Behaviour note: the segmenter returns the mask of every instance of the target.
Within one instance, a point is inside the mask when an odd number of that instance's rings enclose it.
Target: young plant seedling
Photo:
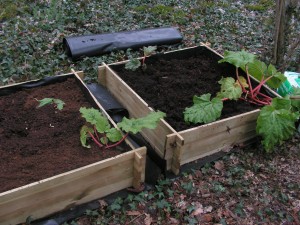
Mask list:
[[[151,54],[153,54],[157,48],[156,46],[150,46],[146,47],[143,47],[143,51],[142,64],[139,59],[135,58],[134,59],[130,59],[125,65],[125,69],[134,71],[138,69],[141,65],[143,67],[141,68],[145,71],[147,67],[145,61],[147,57],[151,56]]]
[[[231,77],[223,78],[218,82],[221,86],[220,90],[214,98],[211,98],[211,94],[204,94],[200,96],[194,96],[193,101],[194,105],[185,109],[184,114],[184,121],[192,123],[207,123],[215,121],[221,116],[224,101],[231,100],[243,100],[263,107],[258,117],[256,131],[262,138],[262,144],[267,152],[271,152],[276,144],[279,144],[288,139],[292,136],[295,130],[295,123],[299,118],[300,102],[299,98],[300,92],[298,88],[294,90],[293,96],[284,96],[284,98],[277,97],[273,98],[261,92],[261,87],[265,84],[275,89],[279,87],[286,79],[284,75],[276,70],[276,68],[271,64],[267,66],[265,63],[257,59],[255,55],[242,51],[236,52],[226,51],[223,59],[218,63],[227,62],[236,66],[236,80]],[[255,88],[251,82],[250,74],[260,82]],[[239,75],[239,68],[246,72],[246,78]]]
[[[146,116],[142,118],[134,119],[128,119],[124,117],[121,122],[116,125],[126,133],[123,137],[120,130],[111,126],[107,118],[103,116],[99,110],[93,108],[89,108],[81,107],[80,112],[83,118],[85,118],[87,125],[82,126],[80,133],[80,137],[81,143],[83,147],[90,148],[91,146],[87,144],[87,138],[91,137],[94,142],[101,148],[107,149],[118,145],[122,143],[126,138],[130,132],[135,134],[140,131],[144,128],[154,129],[157,125],[161,118],[165,117],[165,113],[159,111],[150,113]],[[108,144],[112,142],[114,144]]]
[[[36,99],[40,104],[36,107],[39,108],[49,104],[54,104],[55,106],[58,110],[62,110],[65,104],[65,102],[61,101],[63,100],[52,98],[43,98],[45,99],[38,100]]]

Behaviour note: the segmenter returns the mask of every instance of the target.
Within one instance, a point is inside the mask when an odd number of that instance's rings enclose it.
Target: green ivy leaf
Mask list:
[[[109,140],[109,141],[114,142],[116,142],[122,139],[122,135],[120,131],[119,130],[115,128],[112,128],[106,131],[106,135]]]
[[[103,116],[101,112],[98,110],[93,108],[89,108],[81,107],[80,110],[81,115],[82,113],[82,117],[86,119],[86,121],[93,125],[95,125],[96,129],[99,133],[103,133],[111,127],[109,122],[107,118]]]
[[[241,97],[242,93],[242,89],[238,82],[236,82],[234,78],[230,77],[225,77],[227,78],[223,78],[217,83],[221,84],[221,90],[217,95],[218,98],[228,98],[231,100],[237,100]]]
[[[88,135],[88,132],[91,132],[93,135],[94,130],[93,132],[93,129],[85,125],[83,126],[82,127],[80,131],[80,138],[81,144],[83,147],[90,148],[91,146],[86,144]]]
[[[126,132],[131,132],[135,134],[139,132],[144,128],[155,129],[157,125],[157,124],[160,120],[161,119],[166,116],[166,114],[162,112],[158,111],[156,112],[150,112],[147,116],[140,118],[136,119],[132,118],[132,119],[123,118],[123,120],[117,124],[117,126]]]
[[[284,141],[290,138],[293,134],[295,130],[295,123],[299,118],[299,112],[293,113],[288,109],[291,104],[292,103],[288,103],[289,99],[284,99],[274,98],[271,105],[265,106],[261,109],[260,115],[258,117],[257,122],[256,131],[258,135],[262,136],[263,139],[262,143],[264,147],[267,152],[271,152],[276,144],[280,144]]]
[[[134,71],[138,69],[141,65],[141,63],[139,59],[135,58],[130,60],[128,60],[130,61],[125,64],[125,69]]]
[[[218,61],[219,63],[226,62],[227,62],[234,65],[234,66],[242,68],[246,65],[253,62],[256,57],[255,55],[247,52],[243,50],[241,51],[236,52],[230,51],[225,51],[224,53],[224,57],[223,59]]]
[[[222,100],[220,98],[216,97],[211,100],[210,101],[211,95],[212,94],[204,94],[199,97],[198,96],[194,96],[193,100],[194,104],[193,106],[185,109],[184,114],[184,119],[186,122],[197,123],[209,123],[217,120],[221,115],[223,104]]]
[[[143,47],[144,56],[147,57],[151,55],[155,50],[156,52],[157,47],[155,46],[149,46],[147,47]]]

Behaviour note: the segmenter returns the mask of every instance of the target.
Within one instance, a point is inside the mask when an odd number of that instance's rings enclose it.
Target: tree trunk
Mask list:
[[[289,0],[276,0],[276,10],[275,14],[276,18],[275,23],[274,45],[273,58],[273,64],[277,65],[281,65],[282,64],[284,60],[285,48],[285,35],[286,15],[286,10],[289,3]]]
[[[288,67],[291,58],[295,52],[296,48],[300,47],[300,36],[290,35],[289,24],[292,18],[292,14],[295,13],[295,9],[300,7],[300,0],[276,0],[275,24],[274,43],[273,56],[272,63],[284,70]],[[292,44],[289,39],[292,37],[293,41]]]

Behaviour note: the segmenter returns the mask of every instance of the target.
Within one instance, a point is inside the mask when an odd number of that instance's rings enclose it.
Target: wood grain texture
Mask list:
[[[144,158],[146,154],[146,148],[143,147],[100,162],[96,163],[62,174],[37,182],[18,188],[0,194],[0,224],[14,224],[24,222],[29,215],[34,219],[41,218],[52,213],[62,210],[94,200],[119,190],[132,186],[134,178],[134,165],[135,155],[138,154]],[[144,169],[143,160],[140,163],[140,182],[144,180],[144,175],[142,171]]]
[[[0,193],[0,225],[16,224],[25,222],[27,217],[31,216],[34,219],[42,218],[58,211],[62,210],[94,200],[125,188],[133,186],[134,182],[139,183],[143,182],[145,178],[145,168],[146,148],[142,147],[105,160],[104,160],[61,174],[8,191]],[[94,100],[104,115],[108,118],[111,123],[115,126],[114,122],[105,111],[93,95],[91,95]],[[84,73],[73,71],[73,73],[82,85],[87,89],[82,80]],[[133,146],[126,138],[126,141],[133,150]],[[134,171],[138,169],[138,174]]]
[[[99,75],[99,82],[107,88],[110,92],[119,102],[122,105],[129,111],[130,117],[137,118],[143,117],[149,114],[153,109],[149,108],[147,103],[130,88],[119,76],[115,74],[115,72],[111,70],[108,66],[104,65],[105,69],[105,73],[103,67],[100,68],[102,72]],[[162,159],[165,153],[165,139],[166,135],[174,132],[174,130],[166,121],[162,119],[158,124],[156,128],[152,130],[150,129],[144,129],[140,132],[146,140],[150,143],[153,148]]]

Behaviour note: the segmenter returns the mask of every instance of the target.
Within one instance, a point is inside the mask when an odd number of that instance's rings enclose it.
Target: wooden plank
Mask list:
[[[200,139],[204,139],[208,137],[210,137],[218,133],[229,132],[230,132],[230,130],[240,126],[243,124],[247,124],[250,123],[255,122],[259,114],[260,110],[256,110],[249,112],[238,115],[214,122],[186,130],[179,132],[179,133],[184,139],[186,144]]]
[[[172,171],[175,175],[179,174],[180,170],[181,161],[182,153],[183,148],[182,147],[184,144],[183,138],[177,133],[172,133],[174,134],[167,135],[166,140],[166,152],[165,159],[167,159],[167,169],[171,169]]]
[[[0,224],[14,224],[24,222],[30,214],[34,219],[40,218],[54,212],[61,210],[99,198],[132,185],[133,181],[133,166],[135,154],[139,154],[141,157],[145,157],[146,153],[145,147],[96,163],[56,176],[0,194]],[[142,180],[145,177],[141,176]]]
[[[145,162],[145,157],[144,157],[137,153],[136,152],[134,158],[133,175],[133,186],[135,189],[139,189],[141,185],[142,179],[143,165],[145,165],[146,164],[142,162]]]
[[[149,108],[147,103],[139,96],[120,78],[108,67],[104,65],[106,69],[106,73],[101,73],[100,76],[99,81],[102,85],[106,85],[106,87],[110,92],[128,111],[131,117],[138,118],[143,117],[149,114],[153,109]],[[152,130],[148,129],[144,129],[140,132],[151,145],[160,156],[160,157],[164,157],[165,147],[165,139],[164,137],[168,134],[175,132],[163,119],[157,125],[156,129]],[[100,68],[103,70],[103,67]]]
[[[202,126],[195,129],[190,130],[190,132],[179,132],[185,139],[185,144],[183,147],[181,159],[181,165],[185,164],[192,161],[205,156],[212,154],[225,148],[242,143],[252,138],[256,137],[256,121],[259,111],[255,111],[257,112],[247,113],[247,116],[238,116],[234,118],[224,121],[220,121],[213,123],[208,126]]]

